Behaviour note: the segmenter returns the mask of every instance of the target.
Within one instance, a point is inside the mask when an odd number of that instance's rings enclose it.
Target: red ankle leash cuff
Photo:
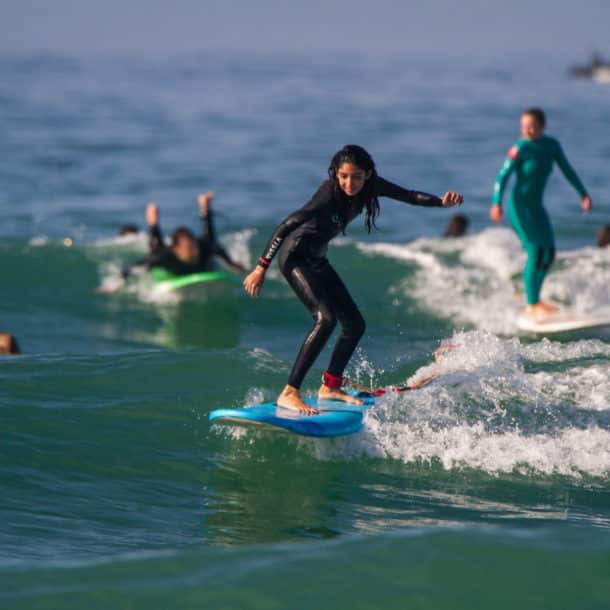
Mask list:
[[[333,389],[340,389],[344,379],[345,378],[341,377],[335,376],[327,372],[323,372],[323,382],[328,388]]]

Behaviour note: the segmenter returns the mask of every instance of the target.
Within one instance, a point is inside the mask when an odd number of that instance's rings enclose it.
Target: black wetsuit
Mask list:
[[[182,261],[175,255],[171,248],[165,245],[159,225],[150,228],[150,239],[149,243],[150,253],[146,261],[147,268],[160,267],[175,275],[184,275],[201,272],[210,271],[213,267],[213,259],[217,255],[231,265],[232,261],[224,249],[217,241],[213,223],[212,212],[208,211],[207,215],[201,215],[202,235],[197,239],[199,254],[197,260],[189,263]]]
[[[288,383],[295,388],[299,388],[305,376],[332,333],[337,321],[341,323],[342,331],[334,349],[327,373],[340,378],[365,329],[364,319],[340,278],[326,258],[328,243],[345,229],[347,225],[363,211],[364,204],[359,196],[348,197],[341,192],[335,195],[332,180],[325,180],[310,201],[285,219],[273,233],[259,261],[260,266],[267,267],[282,245],[279,268],[299,298],[313,315],[314,325],[304,341],[293,367]],[[405,189],[378,176],[374,186],[376,196],[390,198],[412,204],[431,207],[442,207],[442,200],[433,195]]]

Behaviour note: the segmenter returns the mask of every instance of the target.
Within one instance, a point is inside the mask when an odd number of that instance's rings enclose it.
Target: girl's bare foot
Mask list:
[[[319,414],[318,410],[305,403],[301,398],[299,390],[287,384],[284,389],[278,397],[277,401],[277,405],[281,407],[295,410],[307,415]]]
[[[546,312],[551,313],[555,313],[559,311],[559,307],[550,303],[545,302],[543,301],[539,301],[538,305],[542,307]]]
[[[324,384],[322,384],[319,390],[318,395],[319,400],[336,400],[345,402],[351,404],[355,404],[362,405],[363,401],[339,389],[332,389]]]
[[[532,305],[528,305],[527,309],[527,313],[534,318],[546,316],[550,314],[556,313],[560,310],[557,306],[541,301],[537,303]]]

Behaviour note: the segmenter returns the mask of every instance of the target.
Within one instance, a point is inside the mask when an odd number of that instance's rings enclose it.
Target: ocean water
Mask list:
[[[606,608],[610,606],[610,327],[542,338],[518,333],[515,319],[523,300],[520,274],[525,257],[509,227],[489,225],[488,208],[494,177],[517,134],[521,108],[541,104],[549,114],[549,133],[558,137],[593,197],[594,213],[582,215],[577,196],[556,172],[546,193],[560,252],[543,295],[586,313],[610,313],[610,252],[594,248],[595,232],[608,221],[610,88],[567,78],[563,62],[547,58],[440,60],[427,57],[284,57],[206,54],[153,60],[131,57],[85,59],[57,56],[5,56],[0,58],[0,179],[2,283],[0,330],[15,333],[24,355],[0,359],[0,603],[3,608],[347,608],[354,609]],[[330,257],[364,312],[368,331],[347,372],[365,384],[388,385],[439,373],[438,379],[414,392],[386,397],[367,414],[363,432],[345,439],[306,439],[284,434],[209,426],[210,410],[274,399],[311,320],[273,266],[260,299],[252,302],[236,286],[173,297],[155,295],[145,277],[122,287],[118,270],[146,252],[146,236],[116,237],[121,224],[135,223],[144,228],[144,205],[157,201],[165,231],[184,224],[196,229],[196,194],[213,188],[218,231],[231,254],[247,266],[255,261],[274,225],[313,194],[333,153],[345,143],[361,143],[374,155],[381,175],[411,188],[440,193],[450,188],[464,192],[469,235],[448,242],[439,238],[452,211],[418,208],[383,200],[378,230],[368,236],[358,219],[331,248]],[[329,356],[325,350],[303,388],[313,393]],[[445,342],[455,345],[434,362],[431,353]]]

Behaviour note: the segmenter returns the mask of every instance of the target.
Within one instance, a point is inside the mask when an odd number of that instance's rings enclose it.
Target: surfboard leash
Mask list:
[[[418,389],[425,385],[426,385],[439,376],[439,374],[433,374],[409,385],[395,386],[390,386],[386,388],[380,388],[376,389],[368,387],[348,378],[344,378],[344,381],[353,387],[369,395],[376,396],[381,396],[387,393],[395,392],[398,393]],[[456,349],[457,345],[450,343],[439,346],[434,352],[434,361],[439,362],[441,352],[447,350]]]
[[[367,394],[374,396],[381,396],[387,393],[393,392],[398,393],[415,390],[430,382],[439,375],[435,374],[418,381],[410,385],[396,386],[390,386],[386,388],[380,388],[376,389],[368,387],[348,378],[344,378],[344,381],[353,387]]]

